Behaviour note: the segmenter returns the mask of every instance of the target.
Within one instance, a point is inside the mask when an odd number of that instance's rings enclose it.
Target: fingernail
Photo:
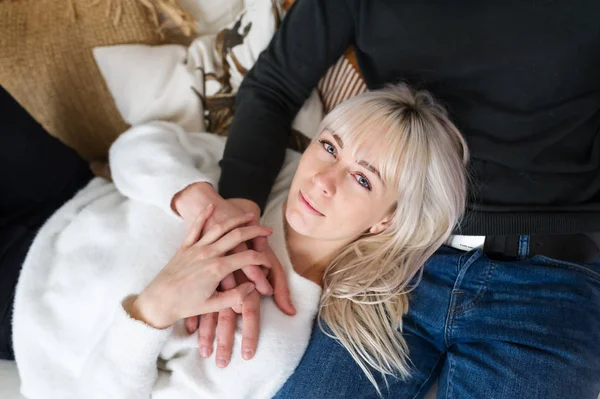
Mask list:
[[[248,217],[254,216],[254,213],[250,212],[248,213],[246,213],[245,216]]]
[[[248,349],[247,349],[245,350],[244,350],[242,355],[244,360],[249,360],[251,359],[253,355],[253,351]]]
[[[246,287],[246,293],[249,294],[253,291],[254,291],[255,287],[253,284],[251,284]]]
[[[217,359],[217,366],[220,367],[225,367],[227,364],[227,360],[223,357],[221,357]]]
[[[209,352],[207,347],[202,347],[201,350],[201,356],[205,358],[209,356]]]

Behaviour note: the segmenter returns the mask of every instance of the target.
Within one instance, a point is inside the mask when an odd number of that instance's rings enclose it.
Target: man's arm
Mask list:
[[[254,201],[263,210],[275,179],[283,163],[291,122],[311,91],[333,63],[337,61],[354,39],[353,5],[350,0],[296,0],[268,47],[263,53],[243,81],[237,96],[235,117],[230,131],[221,165],[222,172],[219,184],[219,192],[225,198],[244,198]]]

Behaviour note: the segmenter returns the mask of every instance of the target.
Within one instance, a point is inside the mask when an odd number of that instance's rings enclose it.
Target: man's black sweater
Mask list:
[[[471,153],[471,169],[474,177],[466,219],[456,233],[475,235],[513,234],[549,234],[600,231],[600,1],[469,1],[297,0],[270,44],[243,82],[237,97],[236,114],[221,164],[222,172],[219,188],[224,197],[244,197],[255,201],[263,208],[284,157],[291,121],[319,80],[350,44],[355,44],[359,66],[370,89],[380,88],[386,83],[404,81],[416,88],[429,90],[448,110],[452,119],[467,139]]]

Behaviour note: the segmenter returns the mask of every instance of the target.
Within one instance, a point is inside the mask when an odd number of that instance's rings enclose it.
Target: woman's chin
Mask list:
[[[313,229],[310,222],[306,219],[302,213],[296,210],[288,208],[285,213],[285,217],[290,229],[291,229],[298,234],[305,236],[311,236],[312,231]]]

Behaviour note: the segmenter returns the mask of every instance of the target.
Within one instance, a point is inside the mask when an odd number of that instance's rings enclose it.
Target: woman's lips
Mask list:
[[[316,215],[321,216],[326,216],[320,212],[313,206],[311,204],[307,198],[305,197],[301,191],[299,191],[299,196],[300,202],[303,206],[305,208],[310,212]]]

